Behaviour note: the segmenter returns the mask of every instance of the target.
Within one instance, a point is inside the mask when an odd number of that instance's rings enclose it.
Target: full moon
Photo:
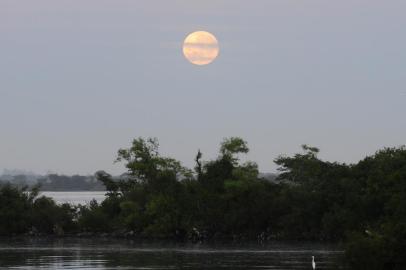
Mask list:
[[[215,60],[219,53],[219,47],[218,42],[215,36],[209,32],[203,31],[197,31],[188,35],[185,39],[183,45],[183,53],[186,59],[190,61],[192,64],[199,65],[206,65],[210,63]]]

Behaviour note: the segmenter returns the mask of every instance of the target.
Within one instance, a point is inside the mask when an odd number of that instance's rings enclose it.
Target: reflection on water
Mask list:
[[[165,243],[139,243],[134,241],[116,240],[87,240],[67,239],[50,241],[40,240],[30,240],[0,239],[0,269],[93,269],[97,270],[116,269],[287,269],[311,269],[311,256],[315,255],[317,263],[317,269],[333,269],[335,260],[340,256],[341,252],[332,247],[313,244],[289,244],[273,243],[262,246],[245,244],[247,245],[177,245]]]

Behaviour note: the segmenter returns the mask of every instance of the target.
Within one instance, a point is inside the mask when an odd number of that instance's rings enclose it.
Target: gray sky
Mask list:
[[[182,1],[78,0],[42,0],[30,1],[0,0],[0,168],[19,168],[41,173],[49,170],[60,173],[93,173],[101,168],[115,174],[122,172],[121,166],[113,164],[117,149],[128,145],[135,136],[153,136],[159,139],[162,153],[175,157],[191,167],[197,148],[201,149],[206,159],[216,157],[219,143],[225,136],[240,136],[247,140],[251,149],[248,159],[257,161],[261,171],[275,171],[273,160],[278,154],[291,154],[300,150],[300,145],[305,143],[322,148],[321,157],[330,160],[354,162],[384,146],[398,146],[406,142],[406,0],[373,1],[277,0]],[[220,42],[220,56],[212,64],[201,67],[190,64],[182,55],[181,44],[187,33],[203,29],[214,34]]]

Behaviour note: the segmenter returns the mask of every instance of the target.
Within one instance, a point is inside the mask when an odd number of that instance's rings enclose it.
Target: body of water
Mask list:
[[[271,243],[264,246],[252,245],[177,245],[165,243],[140,243],[135,241],[117,240],[83,240],[77,239],[43,240],[30,240],[0,239],[0,269],[41,269],[45,270],[58,269],[72,270],[77,269],[97,270],[118,269],[228,269],[271,269],[276,270],[311,269],[311,256],[315,256],[317,264],[317,269],[334,269],[336,260],[342,253],[333,247],[324,245],[299,243],[293,244]]]
[[[0,269],[40,269],[47,270],[56,269],[79,270],[138,269],[214,269],[271,269],[275,270],[306,269],[311,269],[311,256],[315,256],[317,264],[317,269],[335,270],[335,264],[342,252],[333,246],[311,243],[283,243],[277,242],[264,245],[252,244],[226,245],[190,244],[150,243],[144,243],[133,240],[99,239],[87,239],[67,238],[51,240],[26,238],[20,239],[0,238]],[[95,199],[100,203],[105,197],[105,192],[89,192],[43,192],[39,194],[52,198],[58,203],[85,204]]]
[[[65,191],[43,191],[39,194],[40,196],[44,195],[44,196],[52,198],[59,204],[65,203],[69,203],[74,205],[83,204],[81,205],[88,204],[91,200],[95,199],[98,203],[102,202],[105,198],[106,191],[69,191],[71,192]]]

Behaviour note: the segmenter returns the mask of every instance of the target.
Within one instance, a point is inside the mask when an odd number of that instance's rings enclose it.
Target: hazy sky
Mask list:
[[[41,173],[49,170],[60,173],[93,173],[101,168],[115,174],[122,172],[122,167],[112,164],[118,148],[128,146],[132,139],[139,136],[153,136],[159,138],[162,154],[174,156],[190,167],[199,147],[207,160],[216,156],[219,143],[226,136],[240,136],[247,140],[251,149],[248,159],[257,161],[261,171],[276,171],[272,160],[279,154],[291,154],[300,150],[300,145],[306,143],[321,148],[321,157],[328,160],[354,162],[384,146],[398,146],[406,142],[406,0],[375,1],[277,0],[182,1],[64,0],[0,0],[0,168],[19,168]],[[213,64],[201,67],[190,64],[182,55],[181,44],[186,35],[196,30],[205,30],[213,33],[220,42],[220,56]]]

